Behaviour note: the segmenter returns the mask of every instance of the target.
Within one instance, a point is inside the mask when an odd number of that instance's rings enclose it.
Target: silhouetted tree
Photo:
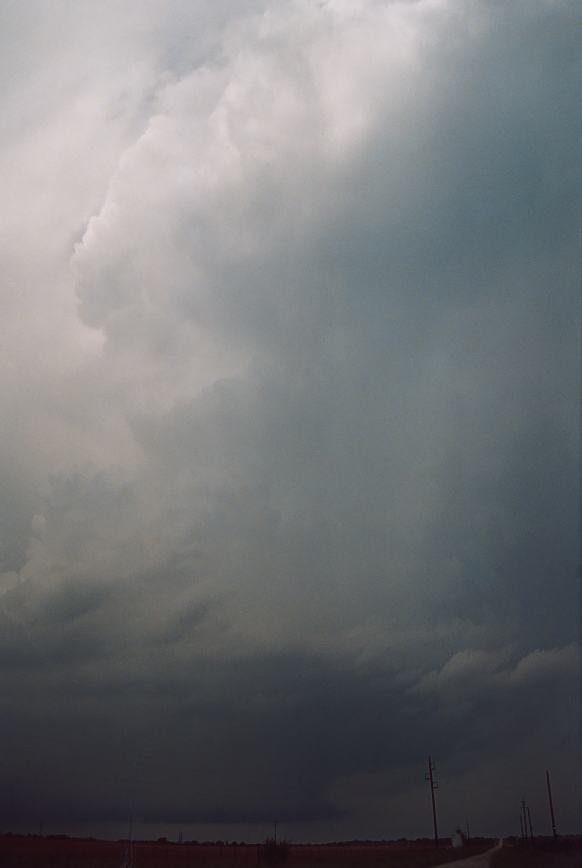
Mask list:
[[[290,845],[288,841],[282,840],[277,840],[274,838],[267,838],[259,848],[259,854],[261,861],[269,865],[278,865],[286,862],[289,855]]]

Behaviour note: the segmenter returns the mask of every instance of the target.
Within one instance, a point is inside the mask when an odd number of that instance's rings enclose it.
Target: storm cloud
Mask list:
[[[579,761],[578,432],[579,359],[578,240],[580,58],[575,38],[576,3],[565,0],[374,2],[200,2],[47,3],[2,5],[2,96],[5,131],[0,149],[2,278],[0,640],[2,775],[9,782],[0,811],[12,827],[115,828],[133,811],[145,835],[178,826],[194,837],[262,837],[275,817],[293,838],[387,837],[430,833],[422,765],[430,752],[439,764],[443,823],[453,828],[469,809],[475,832],[514,833],[516,806],[525,791],[540,828],[544,821],[544,769],[551,767],[562,826],[576,832],[581,794],[573,769]]]

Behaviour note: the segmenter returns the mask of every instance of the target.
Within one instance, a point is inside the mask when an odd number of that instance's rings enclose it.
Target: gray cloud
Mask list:
[[[565,751],[576,752],[574,692],[580,667],[576,646],[577,306],[575,85],[581,76],[570,3],[305,3],[285,4],[159,4],[105,4],[97,22],[89,6],[39,6],[40,17],[7,9],[12,43],[22,39],[31,64],[11,55],[3,60],[10,138],[0,152],[0,166],[17,206],[1,214],[6,260],[2,405],[6,431],[0,453],[3,477],[0,677],[13,709],[3,724],[13,789],[4,813],[21,823],[37,812],[69,824],[122,818],[130,801],[146,824],[185,820],[222,829],[238,820],[252,833],[275,812],[300,837],[417,834],[424,753],[440,757],[451,800],[442,806],[449,825],[458,822],[455,805],[474,797],[477,822],[490,832],[513,831],[514,803],[549,763],[573,809],[563,820],[575,826],[576,789]],[[472,797],[471,767],[481,768],[490,788]],[[541,697],[553,697],[552,712],[541,719]],[[507,798],[492,805],[491,791],[502,783]],[[31,794],[32,779],[48,782]]]

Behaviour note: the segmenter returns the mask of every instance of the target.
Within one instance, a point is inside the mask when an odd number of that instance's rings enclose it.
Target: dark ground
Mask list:
[[[492,857],[492,868],[582,868],[582,839],[578,837],[559,840],[557,846],[549,839],[536,839],[533,846],[524,846],[520,844],[506,845]]]
[[[440,847],[437,851],[428,840],[379,844],[358,844],[311,846],[291,845],[286,862],[268,863],[262,856],[260,848],[254,845],[229,845],[177,844],[169,842],[137,842],[133,844],[133,868],[385,868],[427,868],[466,857],[490,848],[494,841],[482,839],[463,848]],[[126,849],[126,843],[73,838],[5,835],[0,837],[0,868],[120,868]]]

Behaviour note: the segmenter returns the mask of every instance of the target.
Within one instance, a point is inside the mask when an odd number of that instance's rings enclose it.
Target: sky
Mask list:
[[[278,819],[280,834],[295,841],[432,836],[431,798],[423,776],[430,753],[439,778],[438,811],[443,835],[468,820],[474,834],[518,834],[520,798],[530,805],[535,832],[550,833],[544,770],[551,771],[558,830],[581,832],[579,516],[580,59],[576,0],[99,0],[0,0],[0,239],[2,314],[0,321],[0,818],[2,829],[122,835],[133,812],[136,835],[261,840]]]

